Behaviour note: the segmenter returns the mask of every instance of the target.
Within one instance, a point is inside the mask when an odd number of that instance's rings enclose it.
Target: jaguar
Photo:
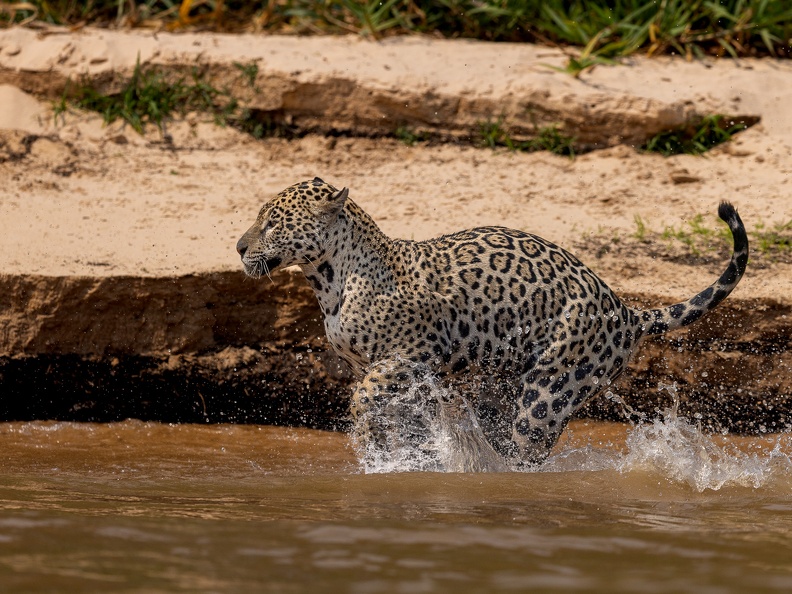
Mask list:
[[[711,285],[687,300],[663,308],[639,310],[626,305],[596,274],[571,253],[534,234],[502,227],[479,227],[423,241],[390,239],[350,197],[348,188],[339,189],[317,177],[289,187],[263,205],[255,221],[236,244],[246,274],[256,279],[288,266],[298,265],[317,296],[330,346],[350,366],[356,381],[350,409],[354,420],[367,416],[373,440],[380,428],[371,407],[405,393],[427,375],[456,390],[446,390],[441,407],[471,407],[489,449],[509,464],[537,465],[546,458],[573,414],[623,372],[641,340],[692,324],[730,295],[747,269],[748,239],[737,210],[729,202],[720,203],[717,214],[731,229],[734,250],[725,271]]]

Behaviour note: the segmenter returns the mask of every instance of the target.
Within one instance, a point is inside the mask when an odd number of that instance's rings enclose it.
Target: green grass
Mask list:
[[[632,236],[643,243],[648,243],[654,239],[661,239],[670,245],[681,243],[694,255],[699,256],[705,253],[717,252],[732,241],[731,232],[727,224],[718,218],[697,214],[680,226],[667,226],[659,233],[650,230],[647,224],[639,216],[635,216],[636,230]],[[792,220],[785,223],[776,223],[769,227],[761,219],[747,230],[751,252],[770,257],[792,255]]]
[[[634,215],[634,221],[636,224],[636,230],[633,236],[636,239],[641,242],[647,242],[647,227],[644,221],[639,215]]]
[[[259,65],[254,61],[247,64],[243,64],[238,62],[233,62],[233,66],[238,69],[246,81],[249,88],[256,90],[256,81],[259,71]]]
[[[407,126],[400,126],[395,130],[394,135],[396,138],[408,146],[413,146],[418,143],[430,140],[431,136],[428,132],[422,131],[418,132]]]
[[[731,254],[733,242],[731,232],[727,224],[712,214],[698,214],[678,226],[666,226],[660,231],[651,228],[650,223],[636,215],[634,219],[635,227],[633,232],[623,235],[607,227],[599,226],[596,231],[583,234],[583,239],[575,244],[580,253],[587,252],[599,258],[608,253],[626,260],[639,255],[677,263],[710,264],[721,261]],[[756,270],[783,263],[792,263],[792,220],[782,223],[767,224],[761,220],[747,220],[750,264]]]
[[[97,89],[86,79],[76,83],[71,81],[67,84],[63,96],[53,105],[56,120],[72,107],[100,113],[107,125],[121,119],[142,135],[147,125],[154,124],[161,132],[167,120],[193,112],[208,114],[219,125],[233,127],[256,138],[271,137],[293,138],[300,133],[273,119],[270,114],[243,106],[230,90],[215,88],[198,68],[193,69],[189,76],[177,77],[172,73],[168,75],[156,67],[144,66],[138,60],[131,76],[118,92],[106,93]],[[545,150],[574,157],[573,139],[564,135],[555,127],[537,128],[535,137],[525,141],[514,141],[499,121],[480,124],[480,134],[476,144],[493,148],[504,147],[517,151],[534,151]],[[428,131],[417,131],[402,125],[394,131],[393,136],[409,146],[434,139]],[[254,89],[259,68],[254,64],[234,64],[239,72],[239,81]]]
[[[597,65],[614,65],[616,61],[600,56],[586,54],[584,49],[584,53],[579,56],[570,56],[565,67],[561,68],[553,66],[547,66],[551,69],[569,74],[577,78],[583,73],[591,69]]]
[[[529,150],[546,150],[556,154],[574,157],[574,138],[563,134],[554,126],[550,126],[539,129],[536,138],[528,142]]]
[[[174,116],[194,112],[210,114],[218,124],[232,126],[256,138],[269,137],[293,137],[298,133],[273,119],[270,114],[243,107],[230,90],[217,88],[208,82],[200,69],[194,67],[189,75],[176,78],[174,74],[167,75],[155,67],[142,66],[138,60],[130,78],[117,93],[103,93],[85,79],[77,83],[71,81],[67,84],[63,95],[54,106],[55,119],[72,107],[101,113],[107,125],[121,118],[142,135],[146,124],[155,124],[161,131],[165,121]],[[699,154],[722,142],[729,140],[733,134],[747,127],[746,122],[736,122],[724,116],[716,115],[703,118],[697,125],[663,133],[649,140],[643,149],[668,155],[683,152]],[[478,146],[530,152],[543,151],[574,157],[574,138],[566,135],[556,126],[535,127],[532,137],[526,140],[515,140],[502,119],[498,119],[479,122],[477,135],[471,141]],[[243,85],[255,91],[259,72],[257,63],[248,64],[234,63],[238,75],[236,87]],[[409,146],[434,139],[430,133],[402,126],[393,131],[393,136]]]
[[[708,55],[766,55],[789,57],[792,34],[792,3],[785,0],[369,0],[255,0],[249,1],[103,0],[31,0],[0,4],[0,22],[15,23],[36,20],[50,23],[76,25],[84,23],[112,26],[139,26],[175,29],[198,26],[218,30],[246,30],[291,33],[353,33],[372,38],[405,33],[426,33],[498,41],[526,41],[582,48],[570,59],[569,70],[575,73],[608,59],[641,51],[649,54],[674,53],[689,57]]]
[[[161,129],[164,121],[175,113],[183,114],[189,111],[217,111],[216,101],[223,93],[203,82],[197,73],[193,73],[191,84],[182,79],[173,82],[168,80],[157,69],[144,69],[138,60],[130,79],[119,93],[104,94],[85,82],[67,84],[64,94],[55,108],[56,118],[71,105],[78,108],[100,113],[107,125],[121,118],[142,134],[146,124],[152,123]]]
[[[556,154],[574,157],[574,138],[565,135],[555,126],[551,126],[535,129],[533,138],[521,141],[513,139],[504,125],[502,117],[495,121],[490,120],[478,122],[478,133],[467,140],[477,147],[494,149],[505,148],[514,151],[528,152],[543,151],[548,151]],[[427,131],[418,131],[406,126],[399,126],[392,135],[408,146],[413,146],[419,142],[444,141],[449,139],[435,136]]]
[[[479,146],[494,148],[504,147],[514,151],[524,151],[529,152],[545,150],[556,154],[574,157],[574,138],[565,135],[555,126],[542,127],[535,130],[535,136],[529,140],[521,141],[514,140],[504,126],[502,118],[495,121],[479,122]]]
[[[792,252],[792,219],[788,222],[774,225],[769,230],[764,223],[760,221],[755,227],[752,237],[755,246],[761,253],[782,252]]]
[[[709,226],[705,221],[704,215],[698,213],[679,228],[668,226],[663,231],[660,236],[666,240],[676,240],[687,246],[694,255],[699,255],[703,252],[716,250],[731,239],[731,234],[727,224],[718,219],[714,226]]]
[[[191,112],[209,113],[216,123],[235,127],[257,138],[284,135],[284,128],[240,105],[229,90],[216,88],[206,81],[199,69],[193,69],[189,77],[184,77],[173,80],[156,68],[145,68],[138,60],[131,76],[119,92],[106,94],[98,90],[85,81],[67,83],[63,96],[53,105],[56,119],[72,107],[100,113],[107,125],[121,119],[142,135],[147,124],[155,124],[161,131],[166,120]],[[237,65],[241,76],[253,88],[257,71],[257,67]]]
[[[666,156],[678,154],[701,154],[722,143],[731,140],[733,135],[748,128],[754,122],[739,121],[724,115],[711,115],[703,118],[699,121],[682,128],[663,132],[649,139],[641,148],[648,152],[656,152]]]

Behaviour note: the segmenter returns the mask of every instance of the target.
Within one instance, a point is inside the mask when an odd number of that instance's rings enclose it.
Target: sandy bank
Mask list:
[[[751,230],[760,222],[767,228],[792,219],[789,191],[791,115],[782,102],[792,94],[792,66],[767,59],[700,63],[635,58],[619,68],[598,68],[578,80],[546,67],[564,64],[560,52],[533,46],[404,38],[372,43],[351,39],[132,33],[93,30],[40,32],[16,28],[0,31],[0,222],[0,373],[7,417],[44,416],[99,418],[130,416],[222,420],[237,411],[237,419],[329,425],[343,413],[347,375],[326,352],[317,309],[305,284],[289,271],[279,274],[275,285],[243,279],[234,245],[265,199],[289,184],[318,175],[350,191],[391,236],[421,239],[475,225],[500,224],[535,232],[573,250],[621,294],[654,306],[687,297],[714,279],[726,260],[717,251],[694,258],[652,235],[649,249],[636,239],[636,215],[655,233],[702,215],[714,227],[717,202],[732,199]],[[618,389],[652,409],[658,384],[677,381],[689,411],[705,411],[716,427],[724,402],[749,407],[741,419],[761,418],[768,427],[784,425],[790,388],[792,266],[785,259],[759,258],[719,316],[691,333],[679,333],[648,345]],[[183,73],[198,63],[218,85],[236,85],[250,106],[319,133],[296,140],[256,140],[193,115],[168,125],[166,138],[154,129],[144,137],[119,124],[105,127],[95,114],[70,113],[56,123],[49,108],[69,77],[87,75],[110,89],[131,72],[139,53],[141,60]],[[458,137],[472,134],[480,120],[505,117],[518,136],[538,125],[557,124],[586,146],[609,146],[571,159],[543,153],[496,152],[455,144],[407,146],[395,140],[360,136],[391,133],[402,124]],[[629,148],[658,130],[710,112],[759,117],[760,123],[705,157],[645,155]],[[75,386],[57,407],[48,409],[38,393],[71,381]],[[333,415],[319,405],[290,404],[287,395],[317,393],[321,385]],[[254,89],[240,84],[234,62],[258,64]],[[88,369],[95,369],[95,390],[79,385]],[[310,360],[310,380],[306,389],[304,363]],[[120,390],[119,385],[138,385],[142,392]],[[112,399],[138,404],[110,407]]]

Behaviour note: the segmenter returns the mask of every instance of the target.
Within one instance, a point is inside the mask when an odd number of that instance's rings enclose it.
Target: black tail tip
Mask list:
[[[727,223],[734,219],[737,212],[735,208],[730,202],[726,201],[722,201],[719,206],[718,211],[718,215],[721,219]]]

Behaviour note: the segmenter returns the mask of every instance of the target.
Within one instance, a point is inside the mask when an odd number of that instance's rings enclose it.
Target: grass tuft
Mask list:
[[[217,89],[207,81],[198,69],[193,69],[189,78],[170,79],[157,69],[144,67],[138,59],[132,75],[119,92],[107,94],[101,92],[86,82],[67,84],[64,94],[54,105],[54,113],[56,118],[67,111],[70,106],[100,113],[106,125],[121,119],[128,123],[133,129],[142,135],[147,124],[154,124],[162,132],[165,120],[194,111],[209,114],[217,124],[234,127],[257,138],[288,135],[285,128],[263,115],[242,106],[227,89]],[[254,64],[244,65],[235,64],[250,86],[254,87],[259,68]]]
[[[576,247],[581,253],[589,253],[599,258],[607,254],[624,259],[632,258],[639,254],[663,261],[700,266],[705,265],[720,269],[724,260],[730,257],[732,250],[731,232],[725,223],[713,215],[696,215],[678,227],[667,226],[661,232],[651,229],[649,224],[639,217],[635,217],[636,231],[618,242],[607,228],[599,227],[594,233],[586,233],[584,241],[577,242]],[[775,265],[792,263],[792,219],[787,222],[768,225],[761,221],[748,225],[747,232],[750,243],[750,264],[754,270],[767,269]]]
[[[763,253],[777,253],[781,252],[792,253],[792,220],[788,222],[774,225],[768,229],[764,223],[760,221],[755,227],[752,237],[756,249]]]
[[[746,129],[755,122],[742,121],[722,115],[711,115],[703,118],[698,122],[681,128],[663,132],[651,138],[640,148],[648,152],[655,152],[667,156],[678,154],[701,154],[724,142],[731,140],[733,135]]]
[[[695,256],[720,251],[731,242],[731,232],[727,224],[718,218],[697,214],[679,227],[666,226],[661,233],[652,232],[640,217],[635,217],[637,231],[633,236],[645,243],[660,238],[670,246],[677,242],[683,244]],[[777,223],[768,228],[767,224],[760,220],[747,230],[751,246],[751,251],[772,260],[780,257],[785,260],[792,255],[792,220],[785,223]]]
[[[546,150],[555,154],[574,157],[574,138],[564,135],[555,125],[536,129],[534,138],[524,141],[518,141],[513,139],[504,126],[502,118],[495,121],[489,121],[479,122],[479,146],[494,148],[504,147],[510,150],[530,152]]]
[[[724,222],[718,219],[717,227],[710,227],[704,223],[704,217],[701,213],[688,220],[681,228],[666,227],[661,234],[662,239],[670,242],[676,240],[687,246],[694,255],[699,256],[704,252],[718,249],[724,244],[723,240],[727,240],[731,237],[729,228]]]
[[[647,227],[641,216],[636,214],[634,217],[634,221],[636,224],[636,230],[633,236],[636,239],[641,242],[647,242]]]
[[[238,62],[233,62],[233,66],[238,69],[246,81],[249,88],[256,90],[256,81],[259,71],[259,65],[254,61],[247,64],[243,64]]]
[[[394,136],[403,143],[408,146],[413,146],[418,143],[430,140],[430,133],[423,131],[418,132],[407,126],[400,126],[394,131]]]

